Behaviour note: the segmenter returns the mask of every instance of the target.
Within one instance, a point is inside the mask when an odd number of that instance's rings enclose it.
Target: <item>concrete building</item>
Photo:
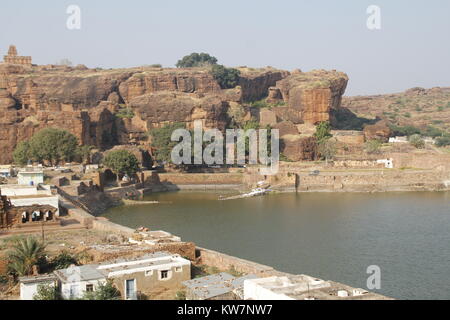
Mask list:
[[[53,213],[57,216],[59,216],[59,199],[58,195],[54,195],[51,190],[49,186],[41,185],[0,185],[0,194],[8,197],[12,205],[16,207],[33,206],[51,206],[56,208],[56,212]]]
[[[377,160],[377,164],[383,164],[385,168],[390,169],[394,168],[393,160],[392,158],[390,159],[383,159]]]
[[[19,278],[20,284],[20,300],[33,300],[33,298],[38,291],[39,286],[44,285],[49,285],[55,287],[57,286],[57,277],[53,274],[47,274],[43,275],[39,275],[35,276],[23,277]]]
[[[391,143],[408,143],[408,138],[405,136],[397,136],[395,137],[390,137],[388,142]]]
[[[136,300],[141,293],[151,297],[153,292],[162,289],[174,289],[180,287],[182,282],[191,278],[191,264],[189,260],[185,259],[178,255],[174,255],[166,252],[151,253],[138,258],[130,259],[122,259],[96,265],[87,265],[60,270],[54,272],[58,279],[58,286],[62,296],[64,299],[81,298],[86,291],[95,291],[100,284],[110,279],[121,293],[123,299],[128,300]]]
[[[98,265],[85,265],[83,266],[72,266],[66,269],[56,270],[54,273],[58,280],[58,290],[60,291],[62,299],[77,299],[82,298],[85,292],[91,292],[96,290],[100,283],[105,283],[108,275],[98,269]]]
[[[299,275],[295,276],[289,276],[273,277],[244,280],[244,299],[247,300],[372,300],[389,299],[384,296],[369,292],[363,289],[353,288],[346,285],[331,281],[327,281],[305,275]]]
[[[8,178],[14,176],[15,174],[14,168],[10,165],[0,165],[0,176],[3,177]]]
[[[19,170],[18,175],[18,184],[21,185],[36,185],[43,184],[44,182],[44,174],[42,168],[28,167],[27,168],[21,169]]]
[[[186,300],[243,300],[243,295],[244,281],[250,279],[256,279],[257,275],[249,275],[237,278],[227,273],[220,273],[183,282],[184,287],[186,287]]]

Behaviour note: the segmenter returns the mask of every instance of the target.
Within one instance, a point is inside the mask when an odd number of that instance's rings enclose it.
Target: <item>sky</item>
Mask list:
[[[0,55],[6,54],[9,44],[16,44],[19,55],[32,56],[35,64],[51,64],[67,58],[74,64],[84,64],[90,67],[114,68],[140,66],[159,63],[166,67],[173,67],[180,58],[193,52],[206,52],[218,58],[220,63],[228,66],[273,67],[288,70],[336,69],[347,73],[350,79],[346,95],[362,95],[398,92],[417,86],[428,88],[439,86],[450,86],[450,1],[446,0],[267,0],[158,0],[130,0],[126,1],[88,0],[0,0]],[[366,10],[371,4],[380,7],[381,30],[369,30],[366,23],[370,15]],[[77,5],[81,11],[81,28],[73,30],[67,29],[67,21],[71,16],[66,12],[69,5]]]

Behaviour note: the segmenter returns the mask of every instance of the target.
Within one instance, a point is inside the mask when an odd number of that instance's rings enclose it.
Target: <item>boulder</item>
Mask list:
[[[299,133],[296,125],[295,125],[290,121],[284,121],[277,124],[271,127],[274,129],[278,129],[280,138],[281,138],[287,135],[296,135]]]
[[[281,143],[281,151],[289,160],[294,161],[311,161],[316,160],[318,156],[317,143],[316,138],[312,137],[305,137],[298,135],[287,135],[282,138]]]
[[[332,109],[336,109],[340,107],[342,98],[348,83],[348,76],[342,72],[332,71],[316,70],[309,72],[296,72],[282,80],[277,82],[277,86],[280,90],[284,100],[288,105],[289,111],[294,113],[300,117],[301,121],[293,123],[300,123],[302,122],[314,124],[325,121],[330,121],[330,113]]]
[[[272,110],[265,108],[261,110],[260,111],[259,116],[260,122],[260,126],[263,127],[267,126],[268,125],[272,127],[276,125],[277,123],[277,118],[276,113]]]
[[[388,125],[389,124],[385,121],[380,121],[372,125],[366,125],[363,130],[365,139],[366,141],[373,140],[379,140],[383,142],[388,142],[390,136],[391,136],[392,132]]]

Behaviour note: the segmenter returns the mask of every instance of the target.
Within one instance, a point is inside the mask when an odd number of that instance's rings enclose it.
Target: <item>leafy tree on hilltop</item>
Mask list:
[[[238,85],[240,76],[240,71],[236,69],[232,68],[227,68],[222,65],[213,65],[211,71],[211,73],[216,81],[218,81],[218,82],[222,89],[234,88]]]
[[[214,65],[216,64],[218,60],[214,57],[206,53],[193,53],[191,54],[186,56],[177,62],[176,67],[179,68],[204,67],[202,66]]]
[[[134,175],[139,169],[139,164],[137,159],[135,155],[130,152],[126,150],[116,150],[108,153],[104,159],[103,162],[104,165],[109,168],[118,175],[122,174],[126,174],[130,176]]]

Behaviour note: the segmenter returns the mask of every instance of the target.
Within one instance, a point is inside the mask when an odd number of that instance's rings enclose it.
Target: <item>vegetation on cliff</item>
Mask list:
[[[213,65],[217,64],[218,59],[206,53],[193,53],[191,54],[186,56],[177,62],[176,67],[179,68],[204,67],[205,66]]]
[[[323,121],[325,122],[320,122],[316,127],[316,131],[314,134],[314,138],[315,136],[317,140],[319,144],[320,144],[332,137],[331,130],[331,126],[329,122],[327,121]]]
[[[217,81],[222,89],[227,89],[236,87],[238,85],[240,76],[240,71],[236,69],[232,68],[227,68],[222,65],[213,65],[211,71],[211,73],[216,81]]]

